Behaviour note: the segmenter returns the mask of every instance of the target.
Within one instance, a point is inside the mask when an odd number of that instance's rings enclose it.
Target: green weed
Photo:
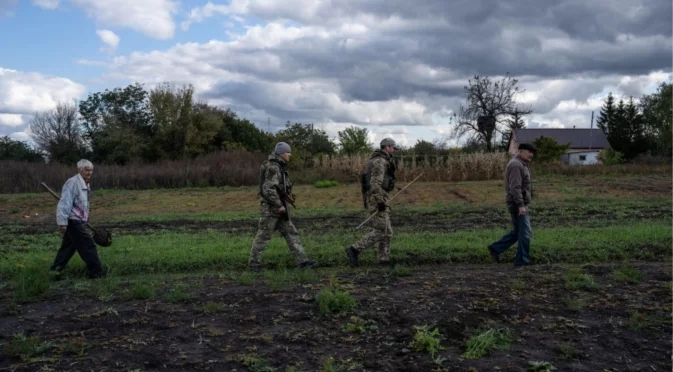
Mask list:
[[[52,273],[46,268],[38,266],[38,264],[32,264],[21,269],[13,282],[14,294],[16,300],[21,303],[39,300],[49,292],[52,277]]]
[[[376,322],[370,319],[366,320],[355,316],[351,316],[350,321],[344,326],[341,328],[346,332],[353,333],[357,333],[364,334],[370,331],[377,330],[378,328]]]
[[[337,312],[348,312],[358,306],[358,302],[353,298],[352,298],[348,292],[329,288],[323,288],[318,294],[316,299],[318,304],[318,310],[321,315],[326,315]]]
[[[565,283],[565,287],[570,290],[585,289],[593,289],[596,285],[594,281],[592,276],[583,273],[578,269],[570,269],[564,277]]]
[[[322,180],[315,182],[314,186],[317,188],[327,188],[337,186],[339,185],[339,182],[335,181],[327,180]]]
[[[154,289],[151,283],[147,282],[138,282],[132,286],[130,294],[131,298],[139,300],[143,300],[148,299],[152,297],[154,293]]]
[[[491,351],[498,350],[508,350],[515,338],[513,332],[508,328],[490,328],[477,332],[476,334],[469,338],[466,344],[466,351],[460,356],[467,359],[478,359],[486,355]]]
[[[416,331],[413,339],[410,344],[410,347],[414,348],[417,351],[427,351],[434,358],[435,354],[439,351],[444,349],[440,344],[441,341],[439,332],[437,328],[431,331],[427,325],[421,326],[414,326]]]
[[[53,348],[53,344],[49,342],[42,342],[38,336],[27,337],[24,333],[15,333],[11,341],[5,345],[4,352],[8,357],[13,358],[17,357],[25,361],[29,360],[33,357],[45,353]]]
[[[629,267],[625,267],[614,271],[613,276],[614,280],[621,282],[625,282],[635,284],[639,283],[642,279],[643,276],[641,272],[634,268]]]

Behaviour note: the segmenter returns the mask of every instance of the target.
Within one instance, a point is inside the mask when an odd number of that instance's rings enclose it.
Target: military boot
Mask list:
[[[358,255],[359,257],[359,252],[352,246],[349,247],[345,249],[346,253],[350,261],[353,266],[359,266]]]

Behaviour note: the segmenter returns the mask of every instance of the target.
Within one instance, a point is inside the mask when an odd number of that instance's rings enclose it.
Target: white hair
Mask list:
[[[81,159],[77,164],[77,169],[80,170],[86,168],[93,168],[93,165],[91,161],[85,159]]]

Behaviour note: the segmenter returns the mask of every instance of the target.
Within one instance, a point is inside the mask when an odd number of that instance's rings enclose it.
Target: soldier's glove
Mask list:
[[[379,212],[384,212],[386,209],[386,204],[384,202],[381,202],[377,203],[377,208]]]

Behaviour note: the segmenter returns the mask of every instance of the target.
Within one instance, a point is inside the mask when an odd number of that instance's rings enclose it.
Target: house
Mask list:
[[[570,165],[585,164],[595,164],[599,162],[598,155],[600,151],[610,147],[606,136],[600,128],[591,129],[587,128],[569,128],[565,129],[551,128],[537,128],[533,129],[515,129],[508,143],[508,151],[512,154],[516,154],[519,143],[531,143],[541,136],[554,138],[560,144],[565,144],[570,143],[570,150],[560,158],[564,163]]]

